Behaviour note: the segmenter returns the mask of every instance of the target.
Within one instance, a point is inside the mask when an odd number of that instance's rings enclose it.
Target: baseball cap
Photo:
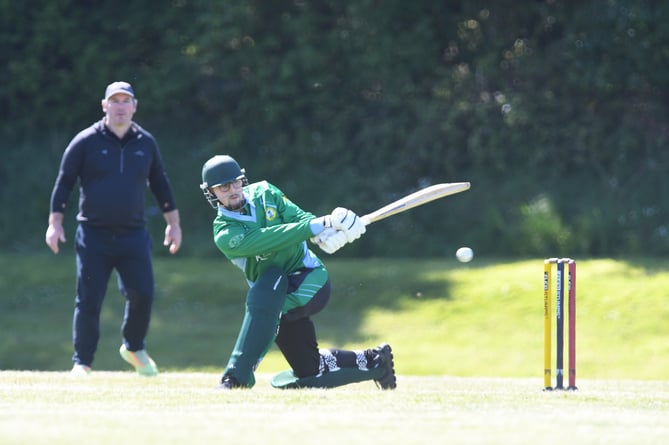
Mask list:
[[[110,97],[115,94],[120,93],[126,94],[134,98],[135,97],[133,88],[129,83],[121,81],[117,81],[108,85],[105,92],[105,101]]]

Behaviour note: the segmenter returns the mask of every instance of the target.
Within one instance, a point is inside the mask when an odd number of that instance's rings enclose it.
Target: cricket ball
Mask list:
[[[473,258],[474,254],[472,249],[468,247],[460,247],[456,252],[456,258],[461,262],[465,263],[470,262]]]

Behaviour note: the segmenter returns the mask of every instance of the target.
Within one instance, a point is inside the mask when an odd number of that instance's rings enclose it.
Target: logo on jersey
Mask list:
[[[244,238],[244,234],[240,234],[230,238],[228,244],[231,249],[240,245]]]
[[[265,261],[269,259],[273,256],[273,253],[269,252],[271,253],[260,254],[262,255],[256,255],[255,258],[257,262]]]
[[[271,207],[267,207],[266,209],[265,207],[265,217],[267,221],[273,221],[277,216],[277,211],[275,208]]]

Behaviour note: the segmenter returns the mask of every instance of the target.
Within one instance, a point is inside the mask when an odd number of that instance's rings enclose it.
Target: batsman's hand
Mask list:
[[[347,243],[347,237],[345,233],[330,227],[326,229],[318,235],[311,238],[311,241],[316,244],[325,252],[329,254],[333,254]]]
[[[366,227],[361,218],[354,212],[346,208],[338,207],[331,212],[331,221],[332,227],[345,233],[348,242],[351,243],[362,236],[366,231]]]

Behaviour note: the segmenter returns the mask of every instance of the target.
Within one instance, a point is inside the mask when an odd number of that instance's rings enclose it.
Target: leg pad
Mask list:
[[[264,272],[249,291],[247,295],[245,316],[233,351],[223,376],[234,376],[243,386],[252,386],[255,381],[253,374],[255,368],[270,347],[276,334],[283,304],[286,298],[288,282],[287,277],[279,267],[271,267]]]

